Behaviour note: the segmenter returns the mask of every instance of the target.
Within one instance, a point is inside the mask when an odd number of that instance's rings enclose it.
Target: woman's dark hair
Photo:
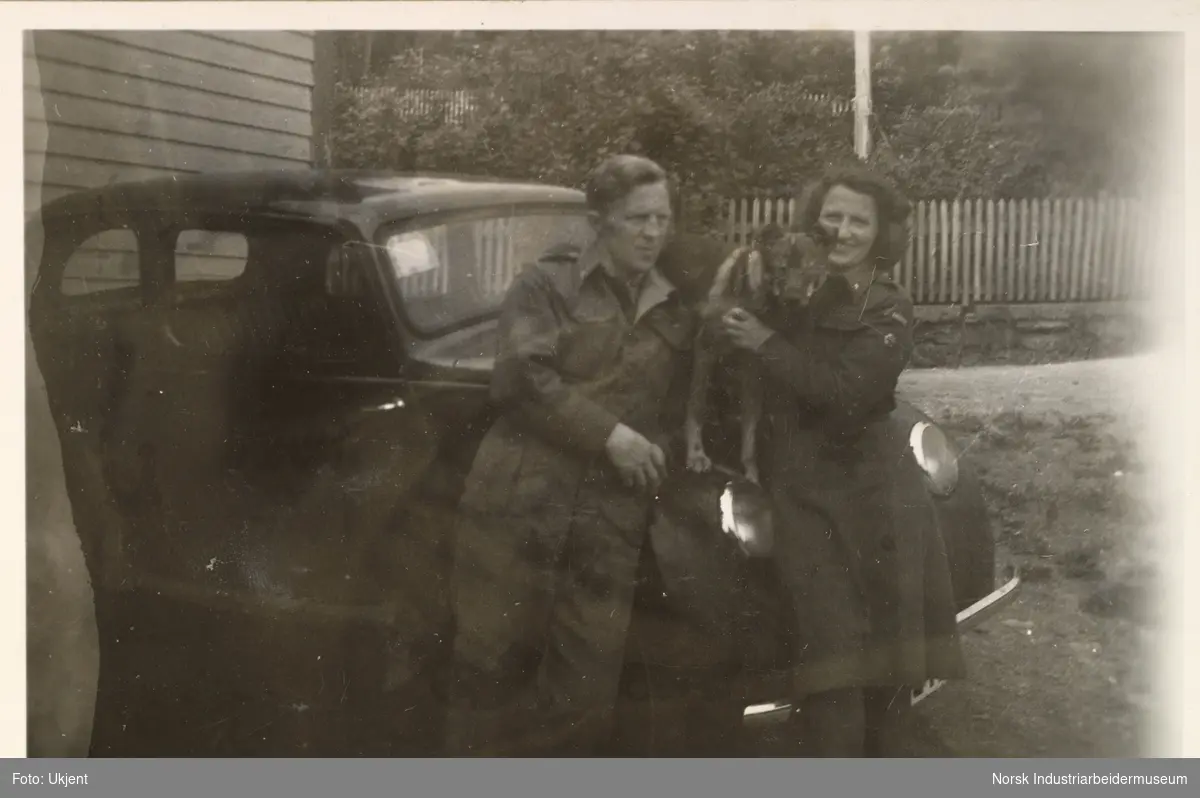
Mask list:
[[[883,271],[893,268],[904,256],[909,242],[908,220],[912,209],[911,203],[885,178],[865,165],[838,166],[827,171],[818,182],[806,191],[798,223],[800,230],[810,234],[819,232],[818,222],[825,199],[832,187],[842,186],[856,192],[870,196],[874,199],[877,214],[878,233],[869,255],[876,267]]]
[[[585,191],[588,205],[591,210],[604,213],[615,203],[640,186],[662,183],[671,188],[666,171],[653,161],[638,155],[621,154],[610,156],[604,160],[593,170],[588,179]]]

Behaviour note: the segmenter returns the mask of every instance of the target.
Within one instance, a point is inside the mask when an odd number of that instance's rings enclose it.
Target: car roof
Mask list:
[[[407,217],[426,212],[463,210],[511,203],[582,205],[585,195],[579,190],[555,185],[462,175],[417,174],[380,171],[287,169],[277,170],[230,171],[180,175],[117,183],[69,194],[46,203],[39,212],[43,219],[83,213],[173,209],[206,212],[268,212],[319,218]]]

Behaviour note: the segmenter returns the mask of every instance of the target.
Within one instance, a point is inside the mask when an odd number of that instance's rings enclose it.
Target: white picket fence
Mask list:
[[[1147,298],[1154,273],[1155,236],[1152,225],[1153,215],[1144,202],[1128,198],[1100,197],[1096,198],[923,201],[915,203],[909,247],[895,275],[920,305],[950,305],[1106,301]],[[725,201],[724,236],[729,243],[743,243],[748,233],[771,220],[790,226],[800,209],[797,198],[736,198]]]
[[[446,90],[404,89],[397,87],[358,87],[353,91],[361,99],[387,97],[396,102],[396,107],[402,117],[416,117],[428,115],[433,112],[441,105],[443,109],[443,121],[448,124],[461,124],[469,119],[475,108],[475,102],[473,92],[466,90]]]
[[[801,96],[804,100],[818,106],[825,106],[833,115],[839,115],[852,113],[854,109],[854,104],[853,100],[831,95],[805,92]]]
[[[1112,301],[1148,298],[1154,273],[1156,241],[1152,212],[1144,202],[1126,198],[1103,197],[1076,199],[917,201],[912,215],[910,244],[895,274],[919,305],[959,305]],[[472,224],[476,290],[486,297],[505,292],[520,262],[536,256],[542,233],[515,228],[512,220],[500,219]],[[744,243],[749,232],[772,220],[791,227],[800,210],[797,198],[759,198],[727,201],[723,232],[729,244]],[[446,262],[441,269],[404,278],[403,288],[407,296],[437,296],[449,290]],[[426,232],[438,253],[448,253],[444,227]],[[518,245],[514,237],[531,240]]]
[[[352,90],[361,99],[384,97],[398,99],[402,115],[413,116],[428,114],[440,103],[446,103],[445,121],[455,123],[461,122],[470,116],[475,107],[475,92],[471,90],[424,89],[406,89],[395,86],[374,86],[370,87],[357,87]],[[828,94],[807,92],[801,95],[804,100],[816,106],[824,106],[834,115],[853,113],[854,100]]]

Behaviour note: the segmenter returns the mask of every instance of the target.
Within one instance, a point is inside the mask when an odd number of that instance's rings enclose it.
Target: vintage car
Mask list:
[[[267,172],[183,176],[87,190],[51,201],[28,225],[28,249],[39,274],[31,299],[31,331],[59,433],[69,493],[95,595],[101,662],[92,756],[436,756],[453,617],[447,602],[456,498],[476,446],[492,418],[487,393],[499,304],[515,272],[555,245],[583,245],[591,234],[581,192],[562,187],[462,178],[346,172]],[[893,415],[897,431],[912,441],[911,468],[921,468],[937,501],[962,623],[970,626],[1013,599],[1020,580],[1001,574],[978,483],[932,420],[903,402]],[[715,656],[702,636],[662,632],[686,612],[664,600],[651,572],[639,604],[641,644],[629,646],[630,701],[646,691],[636,677],[681,656],[697,668]],[[786,716],[786,699],[767,683],[745,688],[746,720]],[[705,271],[676,265],[673,276],[684,290],[699,290]],[[923,699],[935,685],[898,686],[907,704]]]

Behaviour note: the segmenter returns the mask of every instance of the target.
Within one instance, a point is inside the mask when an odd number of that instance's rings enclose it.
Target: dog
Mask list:
[[[699,326],[694,349],[694,366],[687,405],[684,434],[688,469],[700,473],[709,472],[714,466],[703,445],[703,428],[713,370],[723,357],[734,356],[733,368],[738,380],[741,435],[741,464],[745,478],[758,485],[760,479],[756,450],[758,425],[762,414],[761,373],[752,359],[721,346],[719,335],[722,318],[737,307],[759,316],[777,313],[787,314],[806,306],[828,276],[827,264],[828,242],[821,237],[790,233],[773,221],[756,231],[747,246],[736,249],[719,267],[707,296],[699,309]]]

